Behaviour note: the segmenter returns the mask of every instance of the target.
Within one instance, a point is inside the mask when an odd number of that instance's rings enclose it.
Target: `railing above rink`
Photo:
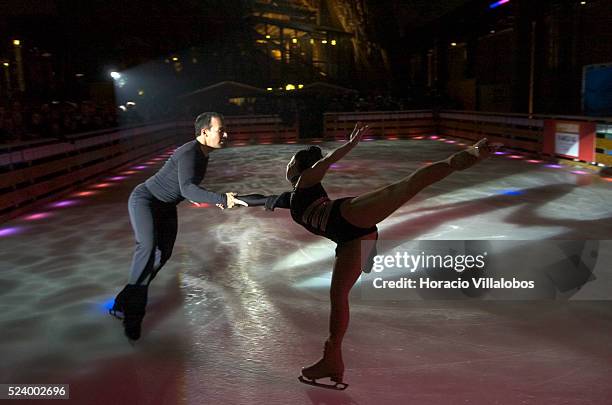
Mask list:
[[[474,140],[486,137],[493,142],[501,142],[507,147],[542,154],[548,154],[545,145],[545,134],[548,126],[558,123],[567,123],[572,124],[578,128],[588,125],[588,131],[595,132],[595,141],[593,145],[593,160],[583,160],[587,163],[594,163],[599,165],[612,166],[612,118],[556,115],[536,115],[501,113],[493,113],[462,111],[441,111],[436,119],[436,132],[441,135],[452,136]],[[585,132],[581,128],[579,132]]]
[[[417,111],[346,112],[324,114],[326,139],[345,139],[357,122],[362,121],[370,126],[369,136],[387,139],[395,139],[410,138],[415,136],[442,135],[474,140],[486,137],[493,142],[501,142],[508,148],[531,152],[537,154],[548,154],[545,150],[545,134],[546,126],[552,123],[572,123],[579,126],[589,124],[596,136],[593,146],[593,159],[584,162],[608,166],[612,166],[612,118],[605,118],[574,116],[538,115],[460,111],[441,111],[421,110]]]
[[[104,130],[67,136],[67,141],[44,140],[0,146],[0,222],[6,221],[77,187],[124,165],[150,156],[161,150],[188,140],[193,137],[193,122],[156,123],[125,128]],[[351,112],[324,114],[324,140],[345,140],[357,121],[368,123],[371,129],[368,136],[398,139],[427,135],[446,135],[474,140],[485,136],[494,141],[502,142],[508,147],[539,153],[543,153],[543,142],[546,123],[552,120],[567,122],[587,123],[597,130],[594,148],[595,163],[612,166],[612,119],[581,117],[483,113],[479,112],[418,110],[413,111]],[[296,125],[285,126],[280,118],[274,115],[226,117],[226,124],[233,145],[280,143],[295,143],[298,139]]]
[[[194,137],[193,121],[179,122],[152,123],[137,126],[103,130],[66,136],[65,140],[49,139],[0,145],[0,223],[5,221],[31,209],[35,206],[45,203],[117,168],[147,157],[167,148],[185,142]],[[276,142],[293,143],[297,141],[297,127],[284,125],[279,117],[274,115],[226,117],[225,123],[229,130],[234,145],[245,145],[251,143],[267,144]]]
[[[298,130],[296,125],[286,125],[278,115],[245,115],[243,116],[225,116],[224,120],[224,124],[229,134],[229,144],[236,146],[241,146],[253,144],[292,143],[296,143],[298,138]],[[193,122],[189,121],[182,121],[177,124],[181,130],[186,130],[193,131]]]
[[[0,146],[0,223],[29,210],[35,205],[42,204],[56,198],[58,194],[65,193],[110,171],[176,144],[181,135],[176,128],[176,123],[170,122],[103,130],[67,136],[65,140],[43,140],[10,144]]]
[[[435,126],[434,119],[434,115],[431,110],[418,110],[416,111],[389,111],[325,113],[324,117],[325,133],[324,137],[328,140],[346,140],[352,130],[357,122],[361,121],[369,126],[368,135],[374,137],[393,139],[405,138],[418,135],[429,135],[434,133]]]

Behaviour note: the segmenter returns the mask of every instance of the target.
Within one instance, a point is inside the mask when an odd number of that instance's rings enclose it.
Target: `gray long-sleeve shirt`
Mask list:
[[[220,204],[227,205],[227,198],[225,194],[221,194],[209,191],[199,185],[205,176],[208,163],[208,157],[203,152],[197,140],[193,140],[179,147],[166,162],[162,168],[145,182],[146,186],[155,197],[164,202],[177,204],[185,199],[200,203]]]

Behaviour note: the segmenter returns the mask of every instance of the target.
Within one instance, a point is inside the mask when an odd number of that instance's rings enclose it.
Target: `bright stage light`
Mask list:
[[[112,79],[117,80],[121,78],[121,74],[120,73],[115,71],[111,71],[110,74],[111,78],[114,78]]]

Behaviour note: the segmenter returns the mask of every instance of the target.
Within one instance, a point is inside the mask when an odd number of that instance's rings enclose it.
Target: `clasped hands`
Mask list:
[[[232,208],[236,206],[237,205],[247,206],[249,205],[245,202],[239,199],[235,198],[236,194],[236,193],[231,192],[229,193],[225,193],[225,194],[227,198],[227,207],[222,204],[215,204],[217,207],[223,210],[226,208]],[[200,203],[195,202],[190,200],[191,203],[197,206],[200,206]]]

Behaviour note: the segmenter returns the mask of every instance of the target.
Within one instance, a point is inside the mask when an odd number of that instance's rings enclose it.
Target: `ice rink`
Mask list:
[[[142,338],[132,346],[124,336],[120,322],[109,316],[106,310],[127,279],[134,241],[128,217],[127,200],[132,188],[154,173],[168,156],[168,152],[134,163],[26,215],[0,225],[0,383],[42,383],[69,384],[71,404],[418,404],[609,404],[612,397],[612,301],[602,292],[593,299],[504,300],[486,299],[412,299],[374,300],[363,297],[357,284],[351,298],[351,324],[344,343],[345,380],[350,388],[341,392],[306,386],[296,380],[301,368],[319,359],[327,332],[329,282],[335,244],[311,234],[292,221],[286,209],[268,213],[260,207],[226,210],[183,203],[179,206],[179,233],[172,257],[151,285]],[[612,240],[612,183],[584,169],[554,165],[511,152],[501,154],[426,189],[379,226],[382,240]],[[364,141],[329,172],[324,183],[331,198],[356,195],[401,179],[423,164],[448,157],[462,146],[437,139]],[[291,189],[284,177],[286,163],[301,144],[232,147],[212,153],[204,187],[219,192],[277,194]],[[595,266],[605,280],[605,263],[612,263],[612,253],[607,244]],[[324,151],[340,144],[323,143]]]

